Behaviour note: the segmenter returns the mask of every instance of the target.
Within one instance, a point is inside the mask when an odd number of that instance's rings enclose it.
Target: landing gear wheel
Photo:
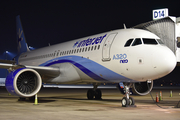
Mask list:
[[[95,99],[97,100],[101,100],[102,94],[100,89],[96,89],[95,94]]]
[[[122,107],[127,107],[125,106],[129,105],[129,99],[128,99],[125,97],[123,97],[122,100]]]
[[[129,98],[129,105],[135,105],[135,103],[134,98],[130,97]]]
[[[90,101],[91,100],[94,98],[94,91],[91,89],[89,89],[87,93],[87,97]]]

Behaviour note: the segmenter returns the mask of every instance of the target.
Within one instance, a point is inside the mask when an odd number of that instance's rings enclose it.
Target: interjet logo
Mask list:
[[[18,42],[22,41],[23,39],[23,37],[21,37],[23,32],[23,30],[21,30],[21,32],[19,27],[19,32],[17,33],[18,35]]]
[[[90,45],[98,44],[102,42],[103,40],[107,35],[106,33],[104,36],[101,36],[93,38],[89,38],[86,40],[78,41],[74,44],[73,48],[78,47],[76,48],[81,47],[82,47]]]
[[[17,33],[18,35],[18,41],[20,49],[21,47],[21,43],[20,43],[23,39],[22,35],[23,31],[22,29],[21,32],[19,27],[19,32]]]
[[[73,48],[77,47],[77,45],[78,45],[80,41],[78,41],[74,44]]]

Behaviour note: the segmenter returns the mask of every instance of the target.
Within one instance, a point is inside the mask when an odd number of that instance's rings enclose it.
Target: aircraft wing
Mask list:
[[[60,75],[60,69],[57,67],[53,67],[39,66],[32,66],[20,65],[16,65],[5,63],[0,63],[0,68],[2,68],[10,70],[10,71],[15,70],[21,68],[30,68],[35,70],[41,75],[51,77],[56,77]]]
[[[50,77],[56,77],[60,75],[60,71],[59,67],[53,67],[39,66],[25,66],[26,68],[30,68],[35,70],[42,75]]]

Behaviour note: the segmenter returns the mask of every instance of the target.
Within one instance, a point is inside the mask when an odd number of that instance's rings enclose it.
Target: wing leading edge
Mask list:
[[[52,78],[59,76],[60,74],[60,69],[57,67],[52,67],[38,66],[32,66],[20,65],[16,65],[5,63],[0,63],[0,68],[7,69],[10,71],[11,71],[21,68],[28,68],[36,70],[41,76],[43,76],[54,77]]]

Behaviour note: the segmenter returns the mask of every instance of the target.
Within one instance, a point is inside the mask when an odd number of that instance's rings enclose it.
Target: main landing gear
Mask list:
[[[128,96],[130,95],[130,91],[131,90],[129,90],[132,84],[133,83],[124,83],[124,89],[125,97],[122,98],[122,107],[135,107],[135,102],[133,98]],[[102,94],[100,89],[97,89],[98,85],[96,84],[92,85],[95,87],[93,89],[89,89],[87,92],[87,98],[90,100],[96,99],[97,100],[101,100]]]
[[[97,85],[92,85],[95,87],[93,89],[89,89],[87,92],[87,98],[90,100],[94,99],[99,100],[103,99],[101,98],[102,96],[101,90],[96,88],[99,86]]]
[[[128,106],[134,107],[135,102],[133,98],[128,96],[130,95],[129,87],[130,88],[132,84],[133,83],[124,83],[124,85],[125,97],[122,98],[122,107],[130,107]]]

